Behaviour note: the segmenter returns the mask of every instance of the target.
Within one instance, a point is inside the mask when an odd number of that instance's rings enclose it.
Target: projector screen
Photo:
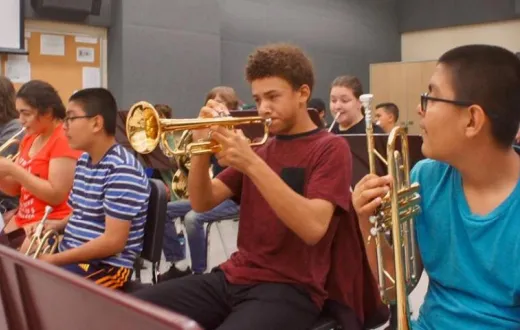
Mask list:
[[[15,53],[24,51],[24,25],[23,0],[0,0],[0,52],[11,52]]]

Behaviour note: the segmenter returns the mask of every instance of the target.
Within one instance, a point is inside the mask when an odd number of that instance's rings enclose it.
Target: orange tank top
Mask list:
[[[17,160],[18,164],[30,173],[42,179],[48,180],[49,171],[49,167],[51,159],[65,157],[78,159],[82,152],[72,149],[69,145],[63,129],[63,124],[59,124],[44,146],[31,159],[29,156],[29,151],[33,143],[38,136],[34,134],[26,135],[22,140],[20,146],[20,154]],[[47,203],[39,199],[22,186],[20,193],[19,209],[15,218],[17,226],[22,227],[40,221],[43,216]],[[64,218],[71,213],[71,209],[68,205],[68,196],[58,205],[53,206],[53,210],[49,216],[49,219],[59,220]]]

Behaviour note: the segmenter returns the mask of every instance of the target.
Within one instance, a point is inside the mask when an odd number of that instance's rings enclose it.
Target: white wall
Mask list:
[[[435,60],[441,56],[446,51],[452,48],[463,45],[477,43],[491,44],[504,47],[514,52],[520,52],[520,20],[513,20],[511,21],[463,26],[429,30],[405,33],[401,37],[401,47],[402,61],[412,61]]]

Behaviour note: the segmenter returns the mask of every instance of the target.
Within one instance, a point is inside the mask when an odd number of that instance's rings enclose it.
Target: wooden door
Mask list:
[[[436,61],[426,61],[422,62],[403,62],[381,63],[370,65],[370,91],[374,96],[375,104],[385,102],[393,102],[400,108],[399,125],[408,127],[409,134],[420,134],[419,122],[420,118],[417,112],[417,106],[420,101],[420,94],[427,91],[427,86],[434,69]]]

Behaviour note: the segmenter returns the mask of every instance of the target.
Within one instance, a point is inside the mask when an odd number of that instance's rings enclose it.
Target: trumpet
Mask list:
[[[23,133],[24,133],[26,129],[25,128],[21,128],[17,133],[7,140],[4,144],[0,146],[0,154],[3,154],[7,149],[13,145],[18,144],[22,141],[21,140],[17,138]],[[17,154],[11,155],[7,155],[6,158],[11,160],[14,161],[16,160],[19,154],[19,152],[15,153]]]
[[[44,215],[41,220],[37,226],[35,231],[32,237],[28,248],[25,255],[32,256],[35,260],[42,254],[54,254],[58,248],[59,240],[59,236],[58,232],[52,229],[47,230],[44,234],[44,227],[46,222],[49,215],[53,209],[51,206],[46,206]],[[36,246],[36,250],[32,253],[33,246]],[[48,244],[51,239],[53,240],[52,244]]]
[[[142,154],[146,154],[150,153],[160,144],[163,153],[168,157],[177,156],[193,155],[215,153],[221,151],[221,146],[212,140],[200,141],[194,141],[189,143],[185,143],[181,140],[173,150],[166,140],[166,134],[180,131],[202,129],[208,128],[215,125],[225,127],[232,130],[236,125],[255,124],[264,124],[264,135],[261,141],[250,143],[251,146],[263,145],[267,140],[269,136],[269,126],[272,121],[258,116],[244,117],[228,117],[185,119],[168,119],[160,118],[158,113],[151,103],[142,101],[135,104],[131,107],[126,120],[126,131],[127,137],[133,149]],[[183,134],[184,138],[189,138],[189,134]]]
[[[411,328],[409,314],[408,295],[417,284],[422,266],[418,257],[415,236],[414,219],[421,211],[419,204],[420,200],[419,187],[417,183],[410,184],[409,152],[407,134],[404,128],[397,126],[390,132],[387,143],[387,156],[386,160],[376,149],[374,139],[371,104],[374,95],[368,94],[360,95],[360,100],[365,109],[366,132],[369,161],[370,173],[376,174],[376,157],[380,159],[386,167],[393,180],[389,193],[384,197],[382,203],[374,215],[370,217],[371,229],[371,237],[375,237],[377,260],[377,277],[381,298],[385,304],[397,304],[397,330],[407,330]],[[385,269],[385,262],[383,254],[383,244],[387,244],[393,249],[393,261],[394,274]],[[402,150],[396,150],[396,145],[399,138]]]

